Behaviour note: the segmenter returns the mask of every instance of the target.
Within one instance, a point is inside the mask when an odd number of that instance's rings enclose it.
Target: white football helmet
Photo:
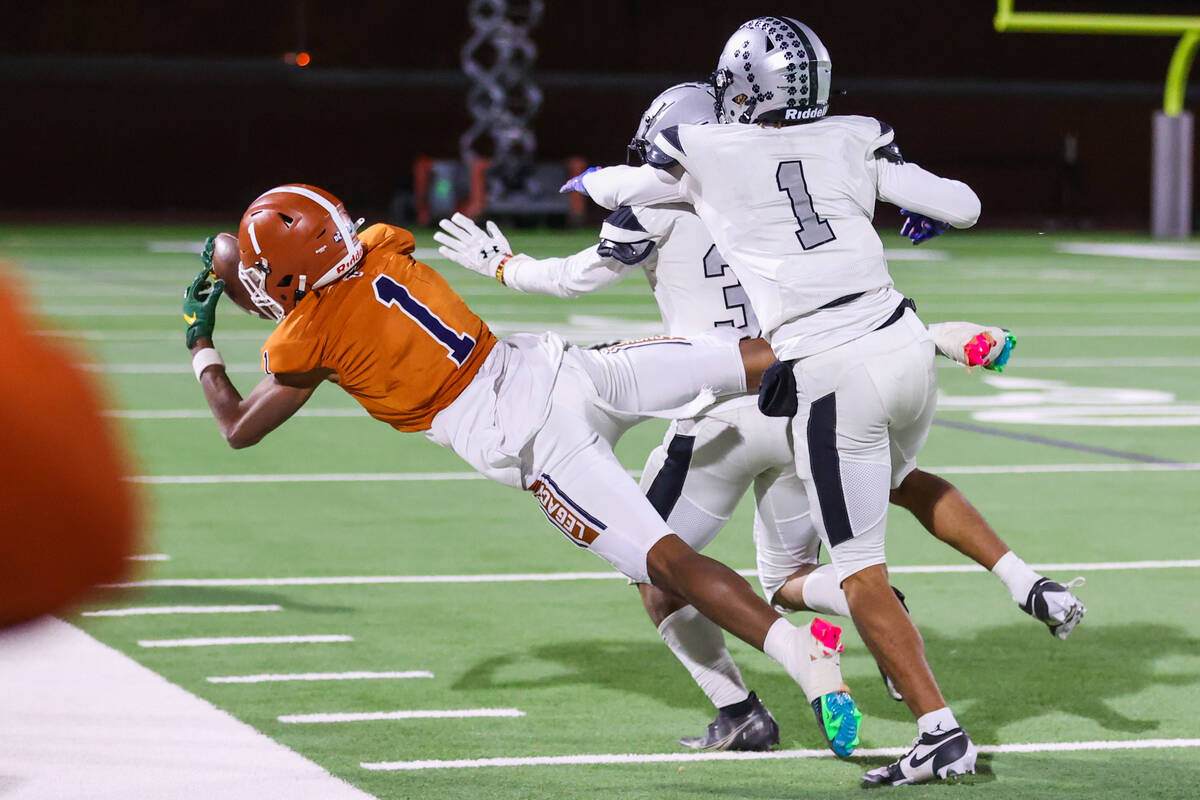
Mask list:
[[[791,124],[816,120],[827,114],[830,93],[832,69],[830,55],[822,42],[808,26],[788,17],[761,17],[745,22],[728,40],[712,77],[718,111],[722,122],[745,124],[763,122]]]
[[[710,83],[688,82],[672,86],[656,97],[649,105],[643,115],[636,132],[628,147],[627,164],[635,166],[645,163],[647,153],[659,132],[666,128],[682,124],[704,124],[718,122],[713,88]]]

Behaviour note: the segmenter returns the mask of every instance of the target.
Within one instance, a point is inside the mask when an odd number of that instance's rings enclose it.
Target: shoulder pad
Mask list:
[[[873,143],[873,153],[876,158],[882,158],[894,163],[905,163],[898,145],[894,142],[894,131],[891,126],[879,120],[880,134]]]

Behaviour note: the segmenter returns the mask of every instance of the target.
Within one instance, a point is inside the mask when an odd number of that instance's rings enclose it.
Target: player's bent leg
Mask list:
[[[747,415],[756,420],[761,416],[753,406],[723,409],[703,419],[675,422],[668,430],[663,443],[649,455],[640,482],[649,501],[677,535],[699,552],[722,530],[761,466],[761,459],[774,457],[774,450],[782,450],[782,458],[790,462],[790,448],[774,445],[780,431],[765,431],[744,423]],[[702,735],[679,738],[683,746],[701,750],[768,750],[779,742],[778,724],[759,698],[748,690],[726,646],[720,628],[679,599],[655,587],[639,585],[643,602],[661,637],[717,709],[717,716]],[[770,441],[770,447],[763,448],[764,438]]]
[[[1069,590],[1083,581],[1080,577],[1064,585],[1051,580],[1033,570],[1010,549],[975,508],[955,486],[939,476],[914,468],[892,492],[892,502],[907,508],[934,536],[991,571],[1005,586],[1021,610],[1046,624],[1054,636],[1065,639],[1086,614],[1086,606]]]
[[[1009,549],[983,517],[953,484],[936,475],[914,468],[891,493],[891,502],[910,511],[925,528],[936,537],[989,570]]]
[[[833,752],[847,756],[857,744],[860,713],[842,686],[840,667],[840,629],[816,619],[810,628],[799,630],[767,605],[735,571],[696,552],[668,528],[598,434],[588,432],[580,410],[588,405],[590,378],[581,370],[564,371],[555,387],[551,414],[531,444],[524,478],[549,521],[575,545],[592,550],[637,583],[651,583],[684,599],[712,621],[773,657],[799,683],[814,706],[827,713],[821,728]]]
[[[579,366],[589,376],[601,401],[619,412],[657,416],[692,416],[719,396],[744,393],[747,388],[745,368],[737,340],[730,335],[714,334],[695,338],[662,337],[619,344],[599,351],[570,349],[563,364]],[[673,409],[679,409],[695,402],[697,408],[690,413],[662,414]]]
[[[679,597],[647,584],[638,584],[643,603],[661,638],[717,709],[717,717],[700,736],[679,738],[679,743],[686,747],[703,750],[768,750],[779,742],[778,727],[774,719],[754,694],[747,689],[740,672],[726,646],[722,630]]]
[[[858,744],[861,714],[842,683],[840,667],[841,629],[817,619],[806,629],[797,628],[784,619],[753,592],[747,582],[726,566],[696,552],[675,535],[658,540],[647,555],[647,569],[654,583],[685,597],[704,615],[775,659],[801,687],[817,715],[818,724],[831,749],[839,755],[849,755]]]

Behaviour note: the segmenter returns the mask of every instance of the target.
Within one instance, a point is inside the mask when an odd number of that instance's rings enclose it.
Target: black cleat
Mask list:
[[[885,687],[890,697],[896,701],[903,701],[903,696],[895,685],[891,678],[879,667],[880,674],[885,684]],[[907,614],[909,611],[904,593],[893,585],[891,588]]]
[[[1084,578],[1077,578],[1064,585],[1043,577],[1036,582],[1031,589],[1025,603],[1019,605],[1021,610],[1046,624],[1053,636],[1064,640],[1081,620],[1086,612],[1086,608],[1070,589],[1083,584]]]
[[[699,737],[685,737],[677,740],[682,746],[703,751],[737,750],[742,751],[768,751],[780,742],[779,729],[774,718],[752,691],[748,698],[752,707],[746,714],[736,717],[720,712],[715,720],[709,724],[706,733]]]
[[[901,785],[950,778],[965,774],[974,774],[978,749],[960,726],[949,731],[922,734],[915,740],[912,748],[907,754],[891,764],[871,770],[864,774],[862,780],[867,783],[881,785]]]

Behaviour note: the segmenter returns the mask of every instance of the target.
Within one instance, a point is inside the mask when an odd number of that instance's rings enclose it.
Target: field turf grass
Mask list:
[[[380,798],[748,797],[857,797],[861,771],[888,758],[831,758],[371,771],[362,762],[604,754],[680,753],[674,739],[702,731],[713,710],[658,638],[623,579],[327,585],[171,586],[114,591],[91,607],[279,604],[282,612],[71,618],[91,634]],[[1199,559],[1200,473],[1171,462],[1200,462],[1200,262],[1060,254],[1063,242],[1145,242],[1137,237],[951,233],[922,246],[946,255],[941,261],[892,261],[893,276],[927,322],[966,319],[1012,327],[1020,341],[1004,384],[943,367],[944,409],[933,432],[921,463],[957,483],[1030,564]],[[9,227],[0,227],[0,257],[14,266],[45,322],[98,368],[139,477],[469,473],[453,453],[352,412],[357,406],[333,385],[318,390],[308,406],[346,414],[295,418],[255,448],[232,452],[216,432],[190,370],[178,314],[180,296],[200,265],[196,255],[167,251],[200,242],[209,230],[196,227]],[[926,639],[930,661],[957,716],[979,744],[1200,739],[1200,573],[1193,567],[1050,571],[1059,580],[1086,574],[1087,620],[1065,643],[1017,610],[998,581],[979,572],[895,574]],[[527,495],[495,484],[465,479],[216,483],[143,483],[148,522],[146,550],[171,559],[139,564],[137,579],[472,575],[609,571],[606,564],[562,541]],[[1196,797],[1200,748],[1093,751],[982,756],[979,775],[955,783],[899,790],[906,797]],[[519,295],[443,260],[428,259],[499,332],[558,328],[580,343],[651,331],[656,312],[641,275],[576,302]],[[905,747],[916,730],[905,708],[887,698],[871,660],[851,627],[842,668],[865,713],[863,748]],[[780,720],[783,750],[821,747],[809,706],[773,662],[740,642],[730,644],[747,680]],[[257,381],[258,348],[269,327],[225,304],[214,336],[243,392]],[[515,707],[525,716],[286,725],[276,718],[291,714]],[[966,564],[898,510],[891,515],[889,559],[894,566]],[[433,679],[217,684],[207,676],[427,669]],[[139,639],[341,633],[353,642],[146,649]],[[1050,409],[1085,404],[1106,408],[1092,424],[1046,424],[1045,419],[979,420],[969,398],[993,398],[986,408]],[[747,503],[708,552],[741,570],[755,567]],[[593,242],[593,233],[512,231],[513,246],[537,255],[568,254]],[[652,422],[632,431],[619,446],[624,463],[637,470],[664,430]],[[1037,471],[1048,465],[1097,465],[1113,471]],[[1162,407],[1179,416],[1172,425],[1144,424]],[[893,236],[889,248],[913,250]],[[434,247],[426,231],[417,246]]]

